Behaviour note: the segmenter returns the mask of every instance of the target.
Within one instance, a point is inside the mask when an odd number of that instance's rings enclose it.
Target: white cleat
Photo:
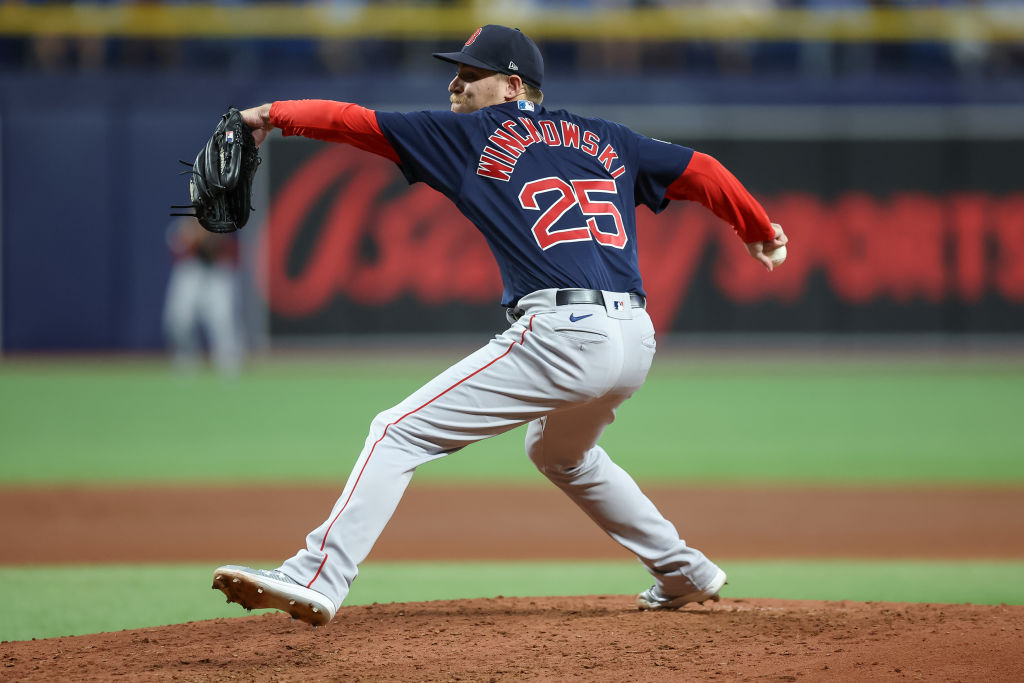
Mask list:
[[[640,610],[662,610],[666,609],[673,610],[690,603],[702,604],[707,601],[719,602],[720,598],[719,592],[727,582],[727,576],[720,569],[708,586],[701,590],[678,596],[664,596],[656,585],[637,595],[637,605]]]
[[[277,609],[290,614],[293,619],[299,619],[316,627],[327,623],[335,616],[336,609],[332,602],[323,594],[299,584],[280,571],[256,569],[234,565],[228,565],[216,569],[212,588],[224,591],[229,602],[235,602],[247,609]]]

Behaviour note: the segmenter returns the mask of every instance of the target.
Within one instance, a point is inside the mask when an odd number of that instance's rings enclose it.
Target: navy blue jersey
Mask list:
[[[502,302],[506,307],[532,291],[549,288],[584,288],[645,294],[638,266],[635,206],[643,204],[658,213],[667,205],[666,190],[688,166],[694,150],[639,135],[623,125],[597,118],[585,118],[566,111],[550,111],[526,101],[514,101],[466,114],[436,111],[404,113],[376,111],[378,124],[400,159],[400,168],[409,182],[424,182],[448,197],[484,235],[498,263],[504,287]]]

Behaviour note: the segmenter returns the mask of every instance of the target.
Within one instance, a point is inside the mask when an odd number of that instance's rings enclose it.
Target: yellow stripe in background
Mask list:
[[[534,38],[579,40],[606,39],[665,41],[680,40],[842,41],[957,41],[1008,42],[1024,40],[1024,3],[996,7],[875,9],[869,10],[812,10],[735,7],[664,8],[629,10],[579,11],[536,9],[494,9],[490,1],[465,0],[446,7],[403,6],[339,7],[317,3],[276,3],[238,6],[190,5],[100,5],[84,3],[61,5],[0,4],[0,36],[52,35],[164,38],[212,38],[216,37],[315,38],[460,39],[476,24],[499,23],[520,27]]]

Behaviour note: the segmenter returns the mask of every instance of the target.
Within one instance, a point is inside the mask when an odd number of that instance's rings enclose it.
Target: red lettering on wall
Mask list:
[[[324,230],[309,258],[297,273],[290,273],[288,265],[295,239],[305,222],[312,205],[328,192],[338,176],[355,166],[354,155],[337,154],[335,148],[330,147],[313,157],[288,180],[274,198],[268,216],[269,229],[263,231],[262,261],[267,265],[266,280],[262,282],[271,309],[283,315],[300,316],[315,312],[324,307],[335,294],[338,273],[348,270],[356,252],[355,244],[369,213],[375,189],[382,180],[379,172],[375,178],[372,172],[354,174],[351,183],[338,193],[331,205]]]
[[[985,241],[988,200],[985,196],[977,194],[966,194],[952,198],[950,215],[953,231],[953,247],[955,251],[955,272],[956,290],[962,300],[969,302],[977,302],[981,297],[986,287],[984,239]]]
[[[500,299],[502,283],[484,239],[444,196],[424,185],[415,185],[387,201],[384,193],[396,180],[396,172],[390,162],[339,146],[331,146],[310,158],[281,187],[273,197],[259,253],[268,270],[260,285],[274,314],[291,317],[309,316],[321,310],[336,296],[343,296],[363,305],[383,305],[409,293],[425,302],[460,301],[490,305]],[[315,233],[306,261],[289,268],[301,231]],[[328,200],[329,208],[322,224],[310,224],[310,213],[315,204]],[[375,258],[360,257],[362,243],[372,242]]]
[[[747,304],[768,300],[795,302],[805,294],[805,283],[814,260],[808,257],[807,226],[826,225],[828,219],[819,200],[811,195],[795,194],[777,197],[765,201],[764,206],[774,221],[782,224],[794,244],[785,265],[767,275],[762,266],[751,259],[745,247],[723,222],[712,216],[716,254],[713,271],[714,286],[730,300]]]
[[[896,195],[890,200],[891,210],[886,212],[887,224],[887,233],[893,235],[892,246],[885,260],[890,266],[889,280],[891,291],[890,297],[901,304],[918,300],[937,302],[944,298],[947,290],[946,274],[949,269],[946,262],[945,227],[946,218],[942,206],[930,196],[915,193]]]
[[[709,239],[713,235],[714,223],[720,223],[716,217],[696,204],[684,203],[672,209],[671,219],[645,211],[637,211],[637,227],[639,260],[644,279],[645,290],[648,294],[648,310],[656,329],[668,330],[677,311],[683,304],[690,284],[695,276]]]
[[[834,294],[847,303],[861,304],[885,298],[896,303],[937,302],[956,298],[971,303],[988,291],[1010,302],[1024,303],[1024,195],[1018,194],[1000,198],[976,193],[940,197],[918,193],[899,193],[885,199],[852,192],[831,203],[813,195],[793,193],[765,199],[764,204],[773,221],[781,223],[792,241],[785,265],[767,275],[719,220],[712,218],[699,257],[712,257],[713,284],[728,300],[747,305],[769,300],[794,304],[807,295],[808,282],[813,272],[822,273]],[[651,247],[651,233],[661,234],[663,224],[687,231],[700,222],[685,201],[654,220],[639,220],[639,240],[640,255],[671,263],[669,249],[694,247],[685,241],[673,246],[664,240]],[[659,298],[682,302],[692,278],[692,270],[646,265],[644,273],[652,311]]]
[[[411,294],[426,304],[440,304],[454,299],[474,303],[496,304],[501,295],[501,285],[496,266],[483,238],[469,222],[454,210],[446,197],[424,185],[415,185],[410,190],[386,205],[380,214],[376,240],[380,253],[376,263],[357,270],[347,292],[361,303],[386,303],[403,294]],[[385,299],[383,291],[390,292]]]
[[[852,306],[883,300],[898,304],[981,301],[984,297],[996,297],[1012,303],[1024,303],[1024,192],[1001,196],[975,192],[941,196],[907,192],[880,197],[852,191],[828,202],[815,195],[794,192],[761,199],[773,221],[783,224],[791,240],[787,262],[771,274],[753,260],[728,226],[697,204],[677,201],[658,217],[642,209],[637,216],[638,246],[651,315],[659,327],[667,329],[683,305],[702,263],[709,264],[713,286],[728,300],[745,306],[767,301],[795,304],[808,299],[810,282],[826,284],[832,297]],[[389,162],[342,146],[330,146],[309,157],[274,193],[260,250],[267,268],[262,286],[273,313],[298,318],[320,312],[337,296],[365,305],[385,305],[407,296],[431,305],[455,301],[496,306],[503,285],[484,239],[447,199],[422,183],[397,191],[398,175]],[[320,207],[324,219],[314,222],[313,208]]]
[[[815,261],[826,270],[832,290],[849,303],[865,303],[881,297],[903,303],[918,300],[937,302],[942,299],[945,291],[944,225],[945,219],[942,209],[934,197],[912,194],[898,194],[885,201],[862,193],[851,193],[839,199],[824,218],[835,222],[834,227],[827,223],[819,227],[821,233]]]
[[[865,303],[876,297],[880,290],[883,272],[887,267],[881,258],[887,249],[888,236],[878,227],[882,219],[882,210],[873,197],[862,193],[852,193],[840,199],[832,218],[836,222],[819,227],[826,228],[820,233],[827,248],[819,254],[826,254],[831,267],[827,271],[831,287],[843,299],[852,303]]]
[[[993,213],[995,265],[995,288],[998,294],[1008,301],[1024,302],[1024,195],[1018,194],[1006,198],[995,205]]]

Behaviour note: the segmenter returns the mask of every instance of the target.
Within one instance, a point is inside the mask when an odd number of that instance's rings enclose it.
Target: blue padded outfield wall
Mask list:
[[[552,79],[545,85],[546,104],[615,117],[646,133],[713,152],[785,221],[795,239],[791,259],[765,294],[739,291],[762,286],[735,269],[703,224],[691,228],[701,237],[696,262],[688,264],[685,288],[665,273],[680,263],[645,265],[660,328],[684,331],[879,332],[1024,332],[1024,224],[1013,216],[1021,211],[1024,89],[1019,80],[960,84],[941,80],[819,84],[784,79],[635,79]],[[447,70],[441,68],[385,78],[189,77],[171,74],[0,75],[2,344],[5,351],[151,349],[162,347],[161,308],[171,260],[164,242],[170,205],[187,200],[187,183],[176,160],[191,160],[228,104],[243,107],[275,99],[318,97],[349,100],[380,108],[446,107]],[[497,303],[464,296],[455,286],[450,298],[413,281],[383,300],[358,296],[343,272],[329,298],[309,311],[281,301],[256,280],[283,283],[300,278],[318,234],[332,229],[321,209],[307,214],[300,238],[285,245],[284,269],[266,276],[249,259],[244,276],[247,295],[258,307],[271,303],[265,325],[276,336],[306,336],[414,331],[490,330],[501,323]],[[289,180],[323,145],[276,140],[267,151],[255,216],[245,232],[246,255],[280,242],[260,233]],[[393,168],[394,182],[380,188],[374,209],[381,216],[404,188]],[[659,226],[652,240],[665,249],[683,248]],[[363,269],[373,266],[377,251],[360,243]],[[915,253],[913,239],[927,241],[934,228],[940,242]],[[849,249],[849,265],[823,252]],[[374,217],[364,228],[371,243],[380,227]],[[446,266],[458,269],[476,264],[451,256]],[[681,209],[680,230],[698,219]],[[339,176],[331,189],[344,194],[347,180]],[[457,225],[460,217],[446,209],[447,226]],[[893,251],[877,248],[893,240]]]

